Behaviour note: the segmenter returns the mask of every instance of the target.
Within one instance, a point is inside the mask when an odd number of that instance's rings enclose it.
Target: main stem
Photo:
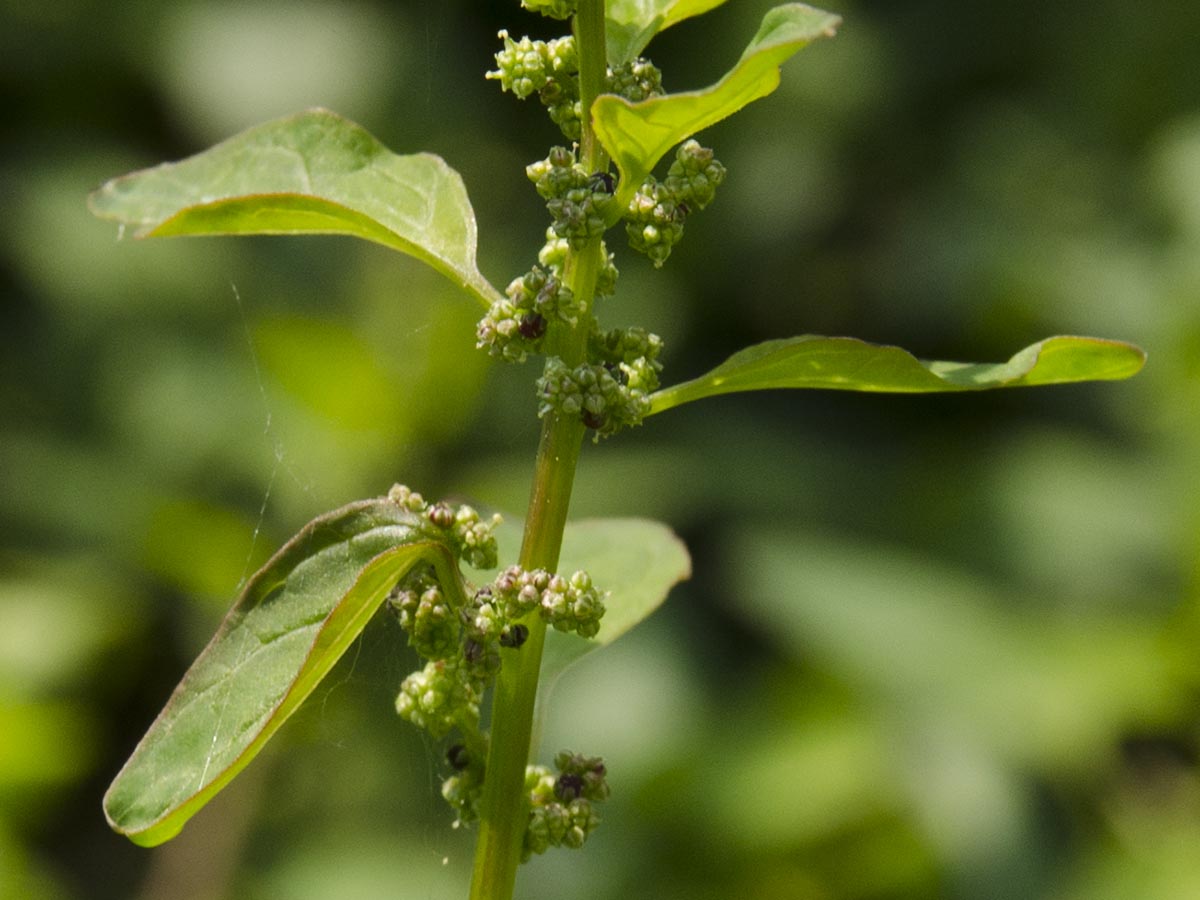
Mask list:
[[[536,613],[525,620],[530,632],[521,648],[501,650],[503,662],[493,693],[489,747],[470,900],[511,900],[528,820],[528,802],[525,789],[525,770],[530,758],[535,704],[546,626]],[[577,463],[585,430],[579,416],[561,416],[552,412],[543,421],[519,562],[523,568],[556,571]],[[581,0],[573,24],[579,63],[583,119],[580,152],[582,162],[591,172],[607,170],[607,159],[590,126],[590,106],[603,87],[606,74],[605,0]],[[558,333],[546,354],[559,356],[568,366],[575,367],[585,360],[597,276],[604,261],[599,237],[579,250],[571,250],[564,265],[564,278],[584,310],[576,327]]]

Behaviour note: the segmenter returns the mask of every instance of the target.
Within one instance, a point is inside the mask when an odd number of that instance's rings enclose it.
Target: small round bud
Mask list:
[[[662,95],[663,91],[661,71],[645,58],[639,58],[631,62],[626,63],[610,71],[607,80],[607,91],[618,95],[634,103],[656,96]]]
[[[423,497],[406,486],[401,484],[395,484],[388,492],[388,500],[409,511],[419,513],[424,512],[425,508]]]
[[[453,509],[449,505],[444,502],[440,502],[430,507],[426,515],[433,524],[443,529],[451,527],[455,521],[455,514]]]

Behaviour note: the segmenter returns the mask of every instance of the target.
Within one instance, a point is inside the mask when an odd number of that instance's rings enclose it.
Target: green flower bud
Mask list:
[[[525,171],[539,193],[547,202],[547,208],[553,219],[552,228],[555,235],[568,241],[569,245],[576,248],[582,247],[587,241],[602,234],[607,228],[607,218],[615,200],[607,182],[591,174],[576,161],[574,152],[562,147],[554,147],[546,159],[529,165]]]
[[[592,805],[608,796],[607,786],[604,782],[604,766],[601,760],[564,752],[559,754],[556,763],[560,771],[556,777],[543,766],[527,766],[525,783],[530,805],[529,821],[523,844],[523,859],[544,852],[551,846],[581,847],[600,822]]]
[[[441,791],[443,797],[456,813],[455,827],[475,821],[479,818],[479,807],[482,796],[482,779],[471,770],[445,778]]]
[[[424,513],[426,508],[423,497],[406,486],[401,484],[395,484],[388,492],[388,500],[407,510],[417,513]]]
[[[610,296],[614,294],[619,273],[614,261],[614,254],[609,252],[606,245],[602,242],[602,247],[601,251],[604,262],[597,275],[595,290],[596,296]]]
[[[555,794],[561,798],[564,791],[572,790],[575,798],[581,796],[593,801],[601,801],[607,798],[610,792],[606,779],[607,769],[601,757],[588,757],[568,751],[562,751],[555,756],[555,767],[561,772],[555,784]],[[570,788],[563,787],[564,779]]]
[[[626,427],[640,424],[650,409],[649,393],[657,388],[657,363],[641,357],[630,363],[585,363],[571,370],[557,358],[548,359],[542,376],[537,383],[540,417],[553,413],[566,416],[579,415],[584,424],[596,431],[596,438],[613,434]]]
[[[544,87],[550,79],[548,54],[546,44],[523,36],[517,43],[512,41],[507,31],[501,30],[498,35],[504,42],[504,48],[495,54],[498,70],[486,73],[485,78],[500,80],[502,89],[513,93],[519,98],[523,99]]]
[[[430,659],[445,659],[456,654],[459,637],[458,613],[451,605],[441,589],[428,572],[422,571],[411,574],[399,582],[388,597],[388,606],[397,616],[401,625],[409,635],[410,644],[424,657]]]
[[[435,585],[422,592],[412,612],[408,627],[410,642],[422,657],[432,660],[444,660],[458,651],[459,627],[456,613],[447,602],[441,589]]]
[[[478,819],[485,771],[483,754],[470,752],[463,744],[456,744],[447,751],[447,761],[454,771],[442,784],[442,796],[456,812],[455,828]]]
[[[606,90],[632,102],[637,102],[663,94],[661,71],[648,60],[639,58],[609,71]]]
[[[470,604],[461,611],[461,618],[468,637],[484,645],[498,639],[508,620],[504,610],[504,600],[496,595],[493,585],[487,585],[476,592]]]
[[[475,569],[491,569],[497,565],[498,551],[494,530],[502,521],[500,514],[493,514],[489,520],[483,521],[476,510],[468,505],[461,505],[454,513],[452,529],[458,555]]]
[[[631,248],[648,256],[657,268],[662,266],[674,246],[682,236],[687,207],[681,208],[667,187],[652,176],[648,176],[630,202],[624,216],[626,223],[626,232]]]
[[[724,180],[726,173],[724,166],[714,158],[712,149],[702,147],[696,140],[688,140],[678,148],[675,162],[671,164],[664,185],[677,202],[692,210],[702,209],[712,202],[717,188]]]
[[[539,263],[557,275],[561,273],[569,248],[569,243],[565,239],[558,237],[552,226],[547,229],[545,244],[539,253]]]
[[[461,666],[449,660],[429,661],[421,671],[412,673],[404,681],[396,701],[398,715],[439,739],[459,723],[473,729],[478,727],[481,692]]]
[[[550,323],[557,321],[572,325],[576,324],[581,309],[572,291],[562,283],[554,271],[535,265],[531,271],[513,280],[506,289],[506,298],[495,301],[477,327],[477,347],[508,361],[520,363],[525,361],[530,353],[539,352]]]
[[[599,631],[601,619],[605,612],[604,595],[593,587],[589,576],[583,572],[576,572],[569,580],[556,575],[542,594],[540,605],[541,616],[557,630],[577,633],[582,637],[592,637]]]
[[[661,364],[657,361],[663,347],[662,338],[639,327],[604,331],[595,330],[589,337],[589,357],[610,366],[618,366],[622,363],[633,365],[640,359],[644,359],[653,371],[657,372],[661,371]],[[656,384],[651,390],[658,389]]]

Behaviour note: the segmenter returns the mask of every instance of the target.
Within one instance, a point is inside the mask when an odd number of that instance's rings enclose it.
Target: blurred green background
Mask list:
[[[801,392],[725,397],[669,413],[584,453],[573,514],[645,514],[669,521],[693,548],[696,574],[644,628],[570,673],[557,690],[542,757],[564,746],[607,757],[615,792],[587,852],[550,854],[522,870],[519,897],[789,900],[1200,898],[1200,609],[1198,603],[1200,412],[1200,4],[1001,0],[842,2],[842,34],[799,54],[776,94],[705,134],[731,175],[661,273],[618,249],[622,291],[601,315],[607,324],[645,323],[667,339],[667,382],[695,376],[747,342],[805,332],[854,335],[942,358],[997,360],[1047,334],[1082,333],[1136,340],[1151,356],[1133,382],[960,397],[889,398]],[[400,481],[521,514],[537,437],[529,369],[505,370],[472,349],[475,307],[443,280],[381,248],[334,238],[125,242],[85,211],[84,196],[110,175],[193,153],[255,122],[320,103],[357,119],[397,152],[437,151],[463,173],[480,221],[482,270],[499,285],[528,267],[540,243],[545,211],[521,172],[555,137],[543,115],[484,80],[499,27],[551,37],[553,26],[505,2],[285,2],[281,0],[0,0],[0,898],[463,898],[473,846],[440,801],[441,750],[393,716],[393,694],[413,662],[395,622],[380,618],[262,757],[174,843],[146,852],[107,832],[99,796],[251,570],[312,515]],[[650,46],[671,90],[711,84],[735,60],[769,3],[735,0]]]

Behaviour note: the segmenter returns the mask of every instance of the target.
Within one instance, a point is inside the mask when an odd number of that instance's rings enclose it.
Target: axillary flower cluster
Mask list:
[[[650,408],[649,395],[659,387],[661,339],[637,327],[602,331],[595,318],[594,301],[615,293],[618,273],[602,235],[623,221],[629,246],[661,267],[683,234],[687,218],[710,204],[726,172],[711,150],[690,139],[681,145],[663,181],[651,174],[639,185],[628,203],[618,203],[616,176],[607,169],[592,172],[579,161],[582,114],[578,56],[573,35],[545,41],[524,37],[514,41],[505,30],[500,32],[503,48],[496,54],[497,70],[486,74],[521,99],[537,96],[570,145],[552,146],[546,158],[530,164],[525,171],[544,201],[551,220],[537,263],[526,273],[514,279],[477,326],[477,346],[506,361],[522,364],[531,355],[547,354],[543,375],[537,382],[539,417],[554,413],[578,417],[597,439],[641,423]],[[634,103],[663,95],[661,71],[645,58],[638,58],[606,72],[604,89]],[[601,262],[592,298],[577,298],[567,283],[565,268],[570,250],[578,251],[599,239]],[[546,352],[557,330],[585,329],[588,335],[586,361],[573,366]],[[564,20],[576,12],[572,0],[524,0],[524,7]]]
[[[584,571],[567,578],[538,569],[527,571],[512,565],[484,586],[472,590],[440,577],[431,567],[411,571],[394,587],[387,601],[425,665],[404,680],[395,705],[400,716],[440,740],[456,729],[461,739],[450,746],[445,758],[451,771],[441,791],[462,824],[477,819],[485,772],[487,740],[479,722],[482,697],[502,667],[500,648],[519,650],[530,632],[522,620],[536,614],[557,630],[592,638],[598,631],[605,611],[604,597]],[[603,762],[564,751],[556,757],[557,776],[541,765],[528,767],[526,779],[531,812],[524,855],[543,852],[550,846],[580,846],[599,821],[591,805],[608,795]],[[494,530],[500,517],[485,521],[473,507],[426,502],[422,496],[401,484],[390,490],[388,499],[425,520],[427,527],[448,538],[456,556],[478,570],[497,568],[497,548]]]

